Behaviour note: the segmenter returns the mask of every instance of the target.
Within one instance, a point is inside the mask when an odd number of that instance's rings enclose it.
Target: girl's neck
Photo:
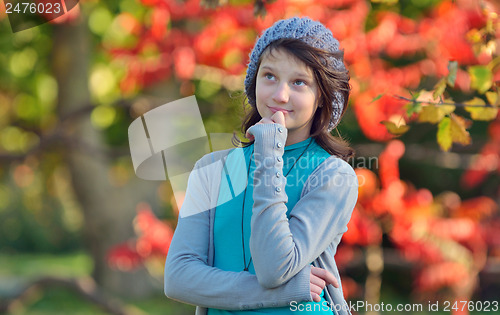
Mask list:
[[[285,146],[292,145],[296,143],[298,143],[307,139],[310,137],[310,130],[300,129],[290,130],[289,128],[287,138]]]

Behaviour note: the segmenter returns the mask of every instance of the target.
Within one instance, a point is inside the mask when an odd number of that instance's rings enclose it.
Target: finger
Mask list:
[[[311,296],[314,302],[321,302],[321,298],[318,294],[314,293],[311,292]]]
[[[279,123],[285,126],[284,118],[283,113],[280,112],[276,112],[275,114],[270,117],[264,117],[258,122],[254,125],[252,127],[259,124],[268,124]],[[256,138],[247,130],[246,134],[245,132],[245,137],[251,141],[252,141]],[[275,117],[275,115],[278,113],[282,114],[280,115],[282,116],[279,115]],[[274,116],[274,120],[273,118]]]
[[[322,293],[323,290],[324,289],[316,285],[311,283],[310,286],[310,291],[313,293],[318,294],[318,295]]]
[[[255,138],[250,131],[250,128],[256,125],[261,124],[270,123],[274,123],[270,118],[264,117],[258,122],[252,126],[248,128],[245,134],[245,137],[250,140],[248,141],[253,141]]]
[[[310,282],[310,283],[315,285],[321,288],[321,290],[326,286],[326,282],[323,279],[312,274],[311,273]]]
[[[248,128],[245,134],[245,137],[251,141],[252,141],[252,140],[254,137],[252,133],[251,133],[249,129],[251,128]]]
[[[250,131],[251,128],[256,125],[261,124],[262,124],[262,118],[260,121],[253,125],[248,128],[245,134],[245,137],[250,140],[253,140],[254,138],[253,134]]]
[[[279,111],[277,111],[271,116],[271,120],[276,123],[280,124],[286,127],[285,122],[285,118],[283,112]]]
[[[334,275],[328,271],[324,269],[316,267],[312,267],[311,270],[311,274],[312,274],[322,279],[328,284],[330,284],[337,288],[339,287],[338,281]]]
[[[339,288],[339,284],[337,278],[331,273],[325,270],[327,274],[327,275],[324,279],[327,283],[332,285],[336,288]]]
[[[310,291],[312,299],[316,302],[320,302],[321,300],[320,293],[321,295],[322,290],[323,289],[313,284],[311,284],[310,287]]]

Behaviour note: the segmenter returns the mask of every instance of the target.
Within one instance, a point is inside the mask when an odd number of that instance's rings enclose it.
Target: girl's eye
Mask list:
[[[266,79],[273,80],[274,79],[274,75],[270,74],[271,73],[266,73],[265,76]]]
[[[306,82],[302,80],[297,80],[293,83],[298,86],[302,86],[306,85]]]

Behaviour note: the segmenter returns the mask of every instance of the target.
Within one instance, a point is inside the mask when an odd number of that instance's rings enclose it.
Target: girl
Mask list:
[[[334,255],[349,220],[357,198],[357,180],[354,171],[344,160],[349,158],[354,152],[342,141],[329,133],[339,122],[346,109],[350,89],[349,78],[338,43],[330,31],[320,23],[309,19],[295,17],[275,22],[257,41],[250,56],[245,83],[245,92],[252,107],[242,125],[242,130],[250,141],[237,148],[208,154],[199,160],[190,175],[185,199],[165,265],[165,293],[168,297],[197,306],[197,314],[289,314],[300,312],[311,314],[350,314],[343,295]]]

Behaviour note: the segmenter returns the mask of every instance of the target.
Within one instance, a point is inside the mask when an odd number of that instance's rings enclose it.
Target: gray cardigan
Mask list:
[[[291,302],[313,301],[310,294],[310,264],[330,271],[341,284],[334,256],[338,245],[349,221],[357,199],[358,187],[357,177],[350,165],[333,155],[316,168],[306,181],[300,199],[290,213],[290,219],[286,215],[287,196],[285,192],[286,178],[276,172],[282,172],[284,147],[287,135],[287,129],[278,124],[257,124],[248,130],[255,136],[254,149],[255,168],[253,197],[254,201],[251,225],[250,248],[256,275],[244,271],[238,272],[226,271],[213,267],[213,222],[217,206],[220,182],[224,160],[231,149],[207,154],[197,162],[189,177],[184,203],[181,208],[178,222],[165,263],[164,286],[165,293],[169,298],[198,306],[195,314],[206,314],[206,308],[241,310],[289,306]],[[335,314],[351,314],[341,289],[328,285],[325,289],[325,297]]]

